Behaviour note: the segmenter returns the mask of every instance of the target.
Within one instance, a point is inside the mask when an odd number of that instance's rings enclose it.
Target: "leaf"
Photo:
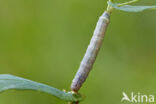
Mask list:
[[[33,90],[47,93],[56,97],[63,100],[71,102],[81,101],[82,99],[81,95],[79,94],[74,93],[70,92],[65,92],[60,90],[53,87],[51,87],[47,85],[36,82],[26,79],[14,76],[13,75],[1,74],[0,77],[0,92],[2,92],[6,90],[12,89],[19,90]]]
[[[156,6],[133,6],[129,5],[117,6],[120,4],[116,3],[113,3],[109,1],[108,4],[108,5],[112,6],[112,7],[122,11],[131,12],[140,12],[146,10],[152,9],[156,9]]]

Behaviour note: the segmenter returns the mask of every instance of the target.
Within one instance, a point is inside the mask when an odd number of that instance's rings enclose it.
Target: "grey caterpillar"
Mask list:
[[[105,32],[109,23],[110,18],[110,14],[105,11],[100,17],[98,21],[95,29],[91,40],[89,45],[83,58],[80,65],[78,70],[75,76],[75,77],[72,82],[71,86],[71,90],[76,92],[80,89],[82,85],[85,81],[88,76],[88,75],[92,68],[98,53],[102,44],[104,37]]]

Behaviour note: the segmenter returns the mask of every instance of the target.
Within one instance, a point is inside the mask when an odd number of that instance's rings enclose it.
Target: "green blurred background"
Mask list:
[[[99,17],[103,12],[106,7],[106,0],[0,0],[0,74],[11,74],[30,79],[36,81],[51,85],[57,88],[62,89],[70,90],[70,84],[79,66],[81,59],[82,59],[88,45],[97,21]],[[93,69],[86,82],[83,86],[80,91],[82,94],[86,95],[86,99],[81,104],[121,104],[122,93],[123,91],[129,94],[133,91],[136,93],[139,92],[142,94],[153,94],[156,96],[156,26],[156,11],[149,10],[142,13],[128,13],[116,11],[112,14],[111,21],[101,49]],[[66,102],[61,101],[58,99],[49,95],[42,93],[30,91],[7,91],[7,92],[0,94],[0,104],[66,104]],[[156,0],[141,0],[140,4],[147,4],[149,5],[156,4]],[[118,2],[122,2],[126,0],[115,0]]]

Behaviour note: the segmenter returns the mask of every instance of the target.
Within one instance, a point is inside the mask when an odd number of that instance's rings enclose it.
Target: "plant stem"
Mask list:
[[[88,75],[91,70],[97,56],[103,41],[105,33],[109,23],[111,11],[112,11],[112,7],[108,6],[107,9],[100,17],[98,21],[92,38],[85,54],[82,60],[79,68],[77,73],[76,73],[75,77],[72,82],[71,86],[71,90],[75,92],[79,92],[78,91],[81,87],[82,85],[85,81],[88,76]]]
[[[118,6],[122,6],[127,5],[138,2],[140,0],[134,0],[126,2],[125,2],[118,5]]]

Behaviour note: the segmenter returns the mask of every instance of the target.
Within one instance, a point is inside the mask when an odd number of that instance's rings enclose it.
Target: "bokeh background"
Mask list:
[[[81,59],[82,59],[88,45],[97,21],[100,15],[102,14],[106,7],[106,0],[0,0],[0,74],[11,74],[47,84],[51,85],[57,88],[62,89],[70,90],[70,84],[79,66]],[[136,93],[139,92],[142,94],[152,94],[156,96],[156,22],[156,11],[152,10],[139,13],[127,13],[115,10],[111,17],[111,21],[101,49],[93,69],[86,82],[83,86],[80,91],[82,94],[86,95],[86,99],[81,104],[121,104],[122,93],[123,91],[130,95],[132,91]],[[9,91],[0,94],[0,104],[66,104],[66,103],[48,94],[30,91]],[[156,0],[140,0],[140,4],[147,4],[149,5],[156,4]],[[115,0],[118,2],[122,2],[126,0]]]

